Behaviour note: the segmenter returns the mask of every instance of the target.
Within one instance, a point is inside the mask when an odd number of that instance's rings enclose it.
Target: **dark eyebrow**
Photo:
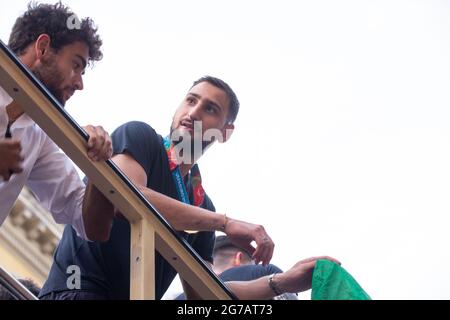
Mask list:
[[[189,92],[188,95],[191,95],[197,98],[198,99],[202,98],[201,97],[201,96],[195,93]]]
[[[85,69],[87,64],[87,62],[81,55],[77,54],[74,55],[79,58],[81,61],[83,65],[83,69]]]
[[[218,109],[222,112],[222,109],[220,105],[215,102],[208,99],[205,99],[208,103],[209,104],[216,107]],[[201,96],[200,95],[195,93],[189,92],[188,95],[191,95],[197,98],[197,99],[201,99]]]

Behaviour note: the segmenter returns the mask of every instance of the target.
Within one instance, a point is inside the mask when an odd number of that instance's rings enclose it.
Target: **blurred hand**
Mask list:
[[[19,140],[11,139],[0,140],[0,176],[2,176],[5,181],[9,181],[11,175],[15,173],[19,173],[23,171],[21,164],[24,159],[21,155],[21,145]]]
[[[88,150],[88,156],[91,160],[96,161],[105,161],[111,158],[112,154],[112,142],[110,137],[108,133],[100,126],[95,126],[89,125],[84,127],[83,127],[89,135],[89,138],[87,146]]]
[[[232,243],[245,249],[252,254],[256,264],[262,262],[264,266],[269,263],[272,257],[275,244],[266,232],[263,226],[249,223],[233,219],[229,219],[224,231],[227,235]],[[256,250],[251,244],[252,240],[256,242]]]

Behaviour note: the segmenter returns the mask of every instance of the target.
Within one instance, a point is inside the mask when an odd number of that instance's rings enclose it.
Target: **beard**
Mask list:
[[[213,144],[214,140],[210,141],[203,141],[202,134],[194,131],[193,135],[187,132],[183,132],[183,134],[173,134],[180,129],[174,129],[175,122],[173,122],[170,129],[170,135],[169,137],[175,148],[178,152],[178,155],[182,156],[185,160],[189,159],[188,163],[195,163],[212,144]],[[190,148],[185,149],[182,147],[187,145],[186,144],[190,145]],[[200,148],[197,147],[200,146]]]
[[[34,68],[32,72],[46,87],[55,98],[64,106],[66,101],[64,99],[64,90],[67,88],[61,88],[64,78],[62,74],[59,70],[57,66],[56,59],[52,53],[50,56],[46,58],[41,60],[41,64]]]

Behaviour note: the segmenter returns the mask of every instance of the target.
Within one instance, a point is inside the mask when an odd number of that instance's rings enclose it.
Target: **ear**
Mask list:
[[[233,262],[233,266],[240,266],[241,264],[243,253],[239,251],[235,254]]]
[[[34,48],[36,59],[41,59],[42,57],[50,52],[50,45],[51,39],[49,38],[51,37],[46,34],[41,34],[37,39],[34,45]]]
[[[221,131],[222,131],[223,141],[224,142],[228,141],[234,131],[234,124],[226,124]]]

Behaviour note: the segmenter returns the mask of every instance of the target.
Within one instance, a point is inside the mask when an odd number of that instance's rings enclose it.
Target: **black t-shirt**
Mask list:
[[[54,261],[50,271],[49,276],[41,291],[40,297],[53,292],[68,291],[67,280],[74,272],[67,269],[72,265],[79,266],[81,273],[81,290],[97,293],[109,299],[129,299],[130,275],[130,226],[127,220],[123,218],[115,218],[113,224],[109,241],[103,243],[86,241],[78,237],[71,226],[66,226],[61,240],[54,256]],[[116,129],[112,135],[114,154],[126,153],[132,156],[144,169],[147,175],[147,187],[173,198],[179,200],[178,195],[169,166],[167,154],[163,144],[163,138],[159,135],[147,124],[140,122],[129,122]],[[156,299],[160,299],[167,289],[176,275],[176,271],[162,257],[159,253],[155,252],[155,261]],[[204,260],[212,262],[212,254],[215,238],[214,232],[200,232],[193,234],[179,233],[185,238],[193,248]],[[211,211],[216,211],[209,197],[205,193],[205,197],[202,207]],[[193,203],[193,195],[191,183],[188,179],[186,186],[191,203]]]

